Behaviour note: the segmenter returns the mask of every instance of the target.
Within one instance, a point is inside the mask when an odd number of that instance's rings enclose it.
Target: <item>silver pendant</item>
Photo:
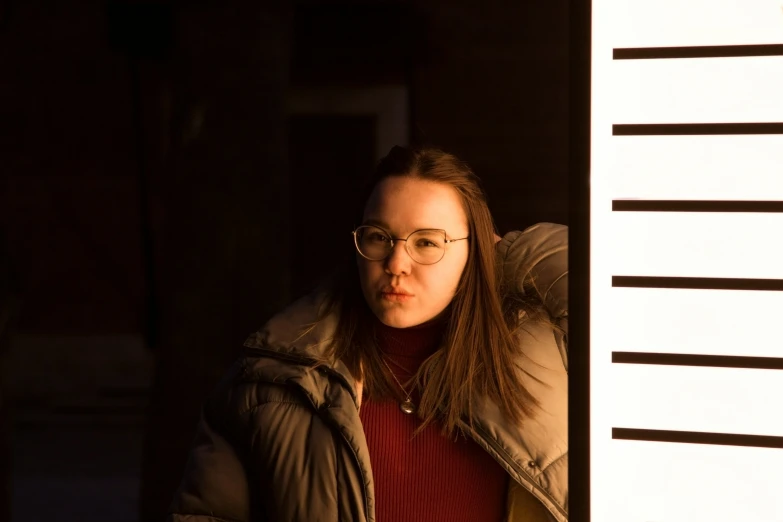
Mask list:
[[[407,400],[399,404],[401,410],[406,414],[412,414],[415,410],[415,408],[413,404],[410,400]]]

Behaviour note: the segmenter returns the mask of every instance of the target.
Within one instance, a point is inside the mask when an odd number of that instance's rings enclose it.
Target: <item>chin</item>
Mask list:
[[[427,315],[420,315],[414,314],[400,310],[376,309],[372,311],[380,321],[387,326],[399,329],[416,327],[436,320],[442,317],[442,313],[435,316]]]
[[[374,312],[377,318],[385,325],[394,328],[407,328],[416,325],[424,321],[419,321],[412,317],[410,313],[405,313],[398,310],[375,310]]]

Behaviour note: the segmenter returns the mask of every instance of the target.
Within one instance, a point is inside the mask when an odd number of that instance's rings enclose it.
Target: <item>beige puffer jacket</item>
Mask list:
[[[315,293],[292,304],[246,341],[247,355],[236,362],[205,405],[184,477],[170,509],[169,522],[343,521],[350,522],[371,522],[375,521],[372,468],[360,417],[361,387],[340,361],[333,368],[307,369],[316,353],[325,346],[337,319],[332,316],[295,343],[300,325],[314,322],[322,298]],[[516,522],[567,522],[568,493],[567,400],[567,337],[543,326],[527,326],[518,335],[526,356],[519,364],[531,375],[524,377],[526,386],[540,401],[543,412],[521,429],[508,423],[495,405],[486,401],[481,406],[473,438],[510,473],[508,521]],[[496,247],[506,277],[518,282],[520,292],[524,279],[532,277],[551,316],[567,333],[567,227],[544,223],[520,231],[508,232]]]

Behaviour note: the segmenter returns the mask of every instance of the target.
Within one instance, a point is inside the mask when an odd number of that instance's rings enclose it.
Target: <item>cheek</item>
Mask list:
[[[427,286],[431,291],[433,296],[437,296],[438,301],[446,299],[450,300],[454,295],[458,286],[465,264],[461,262],[453,264],[444,265],[442,270],[428,274],[427,281]]]
[[[464,264],[460,264],[462,265],[455,266],[452,271],[450,279],[451,287],[452,292],[456,291],[462,276],[465,266]]]
[[[452,294],[455,293],[467,265],[467,258],[463,258],[458,260],[455,264],[449,267],[449,273],[447,278],[448,282],[449,290]]]

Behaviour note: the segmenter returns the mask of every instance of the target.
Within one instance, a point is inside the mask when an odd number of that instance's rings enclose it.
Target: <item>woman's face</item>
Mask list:
[[[369,306],[381,322],[396,329],[417,326],[440,316],[451,302],[468,259],[468,239],[446,244],[444,257],[435,264],[423,265],[414,261],[406,251],[406,241],[395,241],[393,250],[386,259],[373,262],[356,253],[362,291]],[[365,207],[363,225],[378,225],[394,238],[407,238],[412,232],[422,229],[444,229],[447,240],[468,237],[467,218],[457,192],[448,185],[409,177],[393,176],[382,180],[374,189]],[[391,288],[412,295],[403,299],[383,294]]]

